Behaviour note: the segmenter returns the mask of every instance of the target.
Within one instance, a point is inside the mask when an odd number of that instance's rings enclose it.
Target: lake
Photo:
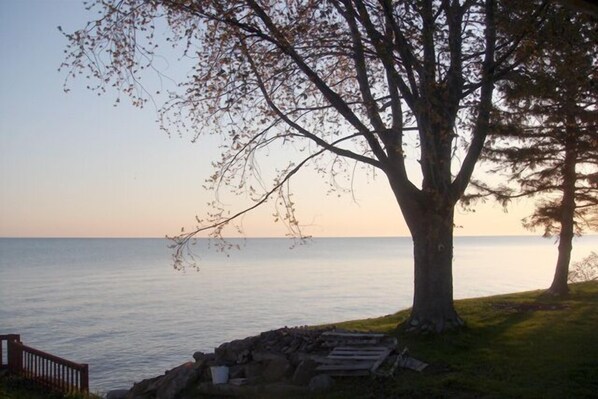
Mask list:
[[[211,351],[221,343],[283,326],[310,325],[390,314],[411,305],[413,289],[412,243],[410,238],[318,238],[290,250],[292,242],[284,238],[231,240],[242,247],[226,255],[209,248],[206,240],[198,240],[199,270],[175,271],[166,239],[44,239],[0,238],[0,334],[18,333],[25,344],[77,362],[90,364],[90,390],[97,392],[129,387],[135,381],[154,376],[189,360],[196,350]],[[522,237],[455,237],[454,282],[455,299],[536,289],[547,288],[552,280],[557,251],[554,240],[526,235]],[[575,239],[573,260],[579,260],[598,248],[598,236],[588,236]]]

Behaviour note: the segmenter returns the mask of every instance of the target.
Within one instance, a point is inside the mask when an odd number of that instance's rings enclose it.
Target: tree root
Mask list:
[[[445,332],[458,330],[464,327],[465,323],[459,316],[455,315],[454,317],[448,318],[422,318],[412,317],[401,326],[406,333],[421,334],[440,334]]]

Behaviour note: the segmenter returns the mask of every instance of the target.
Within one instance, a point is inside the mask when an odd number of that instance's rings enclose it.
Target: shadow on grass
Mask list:
[[[406,334],[395,327],[408,317],[409,310],[380,318],[343,323],[339,327],[383,332],[396,336],[401,346],[407,346],[414,357],[429,363],[430,367],[421,374],[402,370],[392,379],[366,382],[362,380],[344,382],[337,395],[324,397],[387,397],[484,398],[557,398],[572,397],[579,398],[594,397],[598,389],[598,346],[595,341],[598,324],[598,282],[573,285],[569,297],[545,297],[541,291],[466,300],[456,302],[457,311],[468,323],[462,330],[441,335],[417,336]],[[376,392],[376,396],[372,396],[367,392]]]

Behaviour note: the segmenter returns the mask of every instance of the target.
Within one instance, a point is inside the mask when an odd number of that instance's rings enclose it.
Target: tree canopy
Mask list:
[[[545,236],[559,236],[559,256],[555,278],[551,291],[562,294],[567,292],[567,279],[573,235],[598,228],[593,218],[598,212],[598,28],[595,20],[561,8],[554,8],[548,13],[547,22],[538,32],[528,38],[536,45],[529,45],[530,56],[499,85],[500,98],[494,120],[496,128],[483,157],[494,163],[493,172],[506,175],[509,183],[496,188],[485,188],[505,204],[512,198],[525,196],[537,198],[534,214],[523,220],[527,228],[543,227]]]
[[[199,231],[209,230],[217,237],[234,218],[276,197],[279,207],[275,217],[286,222],[292,233],[301,233],[288,187],[289,179],[307,163],[334,177],[357,164],[384,172],[414,239],[415,277],[414,308],[410,326],[438,331],[461,323],[452,306],[453,208],[465,191],[488,134],[494,84],[522,61],[522,40],[541,23],[544,2],[521,8],[517,1],[471,0],[376,1],[350,0],[319,1],[305,0],[268,1],[248,0],[217,1],[133,0],[96,0],[90,7],[100,15],[83,29],[66,35],[70,42],[64,67],[72,78],[83,71],[91,73],[101,91],[112,85],[130,95],[137,106],[148,100],[138,83],[141,72],[151,67],[160,50],[155,39],[159,26],[169,27],[168,42],[182,47],[185,56],[194,61],[191,72],[181,82],[160,113],[163,126],[170,131],[192,131],[195,136],[217,133],[224,138],[221,159],[215,163],[209,187],[217,190],[224,185],[235,192],[249,192],[254,202],[244,210],[229,215],[218,203],[194,229],[176,238],[178,260],[184,246]],[[296,148],[300,157],[285,164],[271,181],[265,182],[255,161],[259,153],[274,148]],[[411,158],[419,163],[419,173],[410,176],[405,163]],[[510,23],[517,29],[504,36],[496,27]]]

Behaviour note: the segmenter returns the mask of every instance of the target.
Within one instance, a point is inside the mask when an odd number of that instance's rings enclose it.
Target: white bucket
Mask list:
[[[229,376],[229,368],[226,366],[212,366],[210,368],[212,379],[213,384],[224,384],[228,382]]]

